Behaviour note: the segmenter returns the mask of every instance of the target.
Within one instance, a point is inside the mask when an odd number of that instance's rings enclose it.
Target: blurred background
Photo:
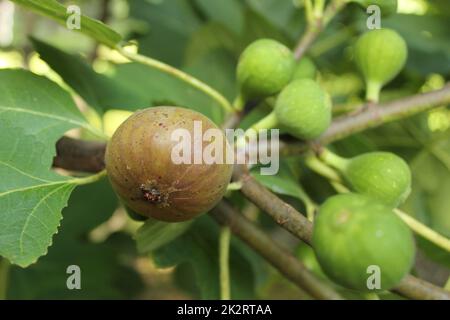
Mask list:
[[[166,299],[215,298],[219,297],[217,242],[218,227],[207,215],[197,220],[177,239],[162,239],[154,248],[139,246],[139,240],[154,236],[154,224],[141,229],[142,222],[131,220],[105,181],[76,189],[63,213],[64,218],[48,254],[28,269],[12,268],[7,294],[8,299]],[[103,21],[127,39],[129,48],[184,70],[209,84],[231,100],[236,96],[235,69],[238,56],[248,44],[258,38],[274,38],[293,48],[305,29],[303,0],[81,0],[77,1],[59,1],[66,5],[77,4],[83,14]],[[129,62],[117,53],[30,11],[26,11],[6,0],[0,0],[0,68],[25,68],[51,79],[72,93],[78,105],[92,124],[103,127],[101,110],[116,109],[132,110],[164,104],[190,107],[203,113],[219,124],[223,119],[223,112],[213,101],[181,82],[157,71]],[[407,159],[414,172],[413,193],[404,207],[409,213],[446,236],[450,236],[450,217],[448,196],[450,192],[450,110],[444,106],[430,112],[346,139],[334,145],[343,156],[352,156],[366,151],[385,150],[393,151]],[[408,43],[409,55],[406,67],[382,92],[381,101],[389,100],[441,88],[450,78],[450,2],[446,0],[399,0],[397,12],[383,12],[381,25],[398,31]],[[307,53],[319,70],[317,78],[333,97],[335,115],[349,112],[364,100],[364,84],[353,63],[352,46],[356,38],[367,29],[365,9],[357,4],[349,4],[332,22]],[[232,297],[246,299],[309,299],[307,295],[286,280],[241,242],[233,238],[231,258]],[[319,203],[333,192],[326,181],[306,169],[297,157],[285,159],[278,179],[270,183],[283,186],[290,181],[301,181],[306,191]],[[319,276],[323,277],[310,249],[300,244],[238,195],[232,194],[233,201],[239,204],[246,215],[261,224],[273,238],[290,248]],[[422,239],[418,239],[419,253],[415,273],[432,282],[443,285],[449,276],[450,256]],[[80,265],[82,272],[82,290],[66,289],[66,267],[72,264]],[[244,127],[267,113],[268,107],[263,105],[249,113],[242,123]],[[304,211],[299,197],[286,193],[282,198]],[[86,133],[78,131],[71,134],[87,139],[93,138]],[[398,298],[390,293],[381,298]],[[355,297],[353,293],[345,291],[346,296]]]

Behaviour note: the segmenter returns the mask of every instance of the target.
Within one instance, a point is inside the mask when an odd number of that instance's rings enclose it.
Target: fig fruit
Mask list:
[[[386,205],[392,207],[396,207],[405,201],[411,192],[411,185],[412,175],[409,166],[403,159],[392,153],[386,152],[373,152],[360,155],[350,159],[344,159],[327,150],[322,153],[323,160],[338,169],[356,192],[370,196],[382,202]]]
[[[392,210],[374,199],[363,195],[349,193],[335,196],[328,199],[320,208],[314,224],[312,242],[317,258],[322,269],[331,280],[347,288],[364,292],[388,290],[396,286],[410,270],[413,264],[415,252],[414,240],[410,230]]]
[[[317,70],[315,65],[311,59],[307,57],[304,57],[296,64],[293,75],[292,80],[303,79],[305,78],[314,80],[316,78],[316,74]]]
[[[245,99],[262,98],[274,95],[280,91],[288,84],[292,77],[295,65],[295,60],[293,54],[290,49],[275,40],[267,39],[260,39],[250,44],[244,51],[240,57],[237,68],[237,79],[240,86],[241,94]]]
[[[187,109],[175,107],[155,107],[136,112],[123,123],[119,127],[107,145],[105,160],[109,178],[115,191],[129,208],[141,215],[168,222],[175,222],[188,220],[211,209],[223,197],[232,174],[232,165],[220,161],[210,162],[195,160],[199,153],[203,155],[202,150],[206,150],[211,143],[202,139],[203,133],[210,129],[214,129],[221,136],[217,138],[215,152],[226,154],[229,147],[224,135],[213,122],[200,113]],[[187,155],[190,161],[181,161],[174,159],[174,151],[180,146],[180,142],[173,139],[173,133],[178,129],[178,133],[188,134],[189,141],[183,139],[183,158],[185,151],[192,153]],[[198,127],[202,132],[198,133]]]
[[[308,79],[300,79],[292,82],[282,90],[277,99],[274,110],[275,115],[280,125],[288,131],[292,135],[300,139],[306,140],[316,138],[326,130],[330,124],[331,120],[331,100],[329,96],[315,81]]]
[[[395,31],[390,29],[377,29],[368,31],[357,40],[354,51],[355,61],[365,80],[366,84],[366,100],[374,102],[378,102],[381,88],[387,83],[397,76],[406,63],[408,53],[406,44],[402,37]]]

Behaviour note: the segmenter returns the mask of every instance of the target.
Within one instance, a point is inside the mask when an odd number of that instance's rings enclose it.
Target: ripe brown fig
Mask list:
[[[226,191],[232,172],[232,165],[217,161],[209,164],[202,159],[198,161],[199,152],[205,152],[211,141],[198,136],[199,126],[201,136],[209,129],[213,129],[219,135],[219,147],[225,156],[229,147],[222,131],[210,120],[200,113],[187,109],[175,107],[155,107],[136,112],[119,127],[108,144],[105,159],[109,178],[115,191],[130,208],[141,215],[168,222],[175,222],[188,220],[211,209],[220,201]],[[185,150],[191,150],[188,160],[182,163],[174,158],[174,154],[179,155],[186,159]],[[186,141],[186,135],[182,137],[177,134],[178,140],[174,139],[173,132],[179,133],[184,132],[190,134],[190,139]],[[188,147],[181,152],[177,152],[181,144]]]

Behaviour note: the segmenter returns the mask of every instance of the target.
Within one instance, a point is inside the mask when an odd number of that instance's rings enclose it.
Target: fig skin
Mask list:
[[[356,64],[364,77],[366,84],[366,97],[368,101],[378,102],[379,98],[379,92],[383,86],[397,76],[406,63],[408,52],[406,43],[402,37],[395,31],[390,29],[377,29],[366,32],[356,42],[354,51]]]
[[[308,140],[313,139],[319,136],[329,127],[331,120],[331,100],[328,94],[314,81],[310,79],[300,79],[292,82],[284,88],[277,98],[274,110],[276,118],[280,125],[292,135],[300,139]]]
[[[290,81],[292,77],[295,65],[295,59],[291,50],[282,44],[272,39],[260,39],[250,44],[240,56],[237,68],[237,79],[240,86],[241,92],[245,99],[262,98],[274,95],[282,90]]]
[[[188,220],[208,211],[220,201],[224,194],[231,177],[233,165],[227,164],[192,164],[175,164],[171,158],[172,149],[180,142],[170,140],[173,130],[183,128],[188,130],[191,134],[191,149],[194,154],[194,121],[202,121],[202,134],[209,129],[219,129],[214,123],[202,114],[188,109],[164,106],[151,108],[139,111],[135,113],[119,126],[107,146],[105,159],[108,175],[113,188],[127,206],[134,211],[144,216],[167,222],[176,222]],[[223,155],[229,146],[223,134]],[[210,143],[203,142],[203,149]]]
[[[293,74],[292,81],[299,79],[305,79],[303,78],[315,80],[314,79],[316,78],[317,69],[315,65],[311,59],[307,57],[302,57],[300,61],[297,63]]]
[[[345,177],[357,192],[371,196],[381,201],[387,205],[392,207],[396,207],[405,201],[411,192],[411,185],[412,175],[408,164],[402,159],[393,153],[385,152],[374,152],[361,155],[351,159],[346,169]]]
[[[410,271],[414,261],[415,247],[412,233],[403,221],[387,207],[372,198],[362,195],[349,193],[331,197],[320,207],[319,212],[315,220],[312,241],[316,256],[322,269],[331,280],[345,287],[363,292],[375,292],[367,287],[367,280],[371,274],[367,272],[367,268],[372,265],[380,267],[381,283],[381,289],[376,291],[389,290],[397,285]]]
[[[367,153],[348,159],[342,158],[328,151],[324,151],[322,156],[325,161],[339,170],[350,185],[354,191],[374,198],[393,208],[397,207],[405,201],[411,192],[411,185],[412,175],[408,165],[401,157],[389,152],[373,152]]]

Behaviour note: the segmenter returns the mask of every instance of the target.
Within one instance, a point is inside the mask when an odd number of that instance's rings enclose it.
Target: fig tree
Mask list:
[[[409,166],[403,159],[392,153],[386,152],[373,152],[360,155],[350,159],[345,159],[334,154],[327,150],[322,153],[322,158],[328,163],[338,169],[356,192],[370,196],[378,200],[391,207],[396,207],[405,201],[411,191],[411,172]]]
[[[228,145],[224,135],[213,122],[200,113],[187,109],[175,107],[155,107],[136,112],[119,126],[107,146],[105,159],[108,175],[114,189],[126,205],[136,213],[162,221],[173,222],[188,220],[213,208],[224,194],[231,177],[232,169],[232,164],[218,163],[209,164],[205,161],[194,161],[195,155],[199,153],[198,147],[203,149],[210,144],[202,138],[196,138],[194,128],[200,126],[203,132],[213,129],[222,136],[217,137],[219,146],[215,152],[226,153]],[[181,145],[172,135],[176,131],[189,136],[190,140],[182,141],[187,148],[192,154],[186,155],[190,161],[181,163],[174,159],[174,147]]]
[[[355,54],[355,61],[365,80],[366,84],[366,100],[374,102],[378,102],[381,88],[395,77],[396,77],[404,66],[407,58],[407,47],[405,42],[401,36],[395,31],[390,29],[375,29],[367,32],[358,39],[355,45],[354,56]]]
[[[362,195],[349,193],[331,197],[321,206],[315,220],[313,231],[312,244],[321,268],[330,279],[347,288],[364,292],[388,290],[396,286],[409,272],[413,264],[415,252],[414,240],[411,231],[398,216],[394,214],[390,208],[372,198]]]
[[[262,98],[274,95],[279,92],[282,88],[288,84],[292,77],[295,65],[295,60],[293,54],[290,49],[275,40],[267,39],[260,39],[250,44],[244,51],[240,57],[237,68],[237,79],[240,86],[241,94],[245,99]]]

